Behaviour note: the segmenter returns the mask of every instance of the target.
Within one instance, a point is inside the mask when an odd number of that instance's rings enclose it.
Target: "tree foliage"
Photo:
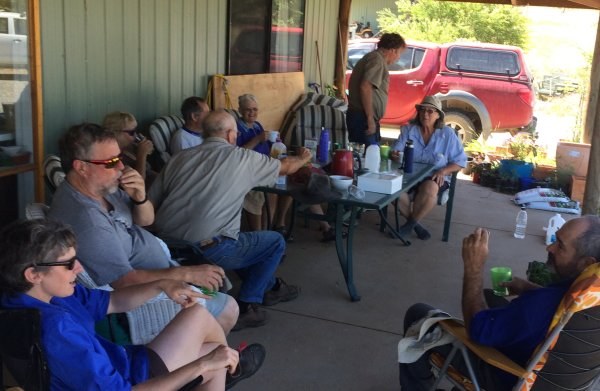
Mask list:
[[[451,42],[462,39],[493,43],[514,45],[524,48],[528,46],[528,19],[520,13],[516,7],[510,6],[475,3],[452,2],[435,0],[396,0],[397,11],[393,12],[389,7],[378,12],[378,22],[384,32],[399,32],[403,37],[417,40],[441,43]]]

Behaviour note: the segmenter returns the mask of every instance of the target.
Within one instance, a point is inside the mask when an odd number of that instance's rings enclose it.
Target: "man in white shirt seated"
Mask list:
[[[185,122],[183,127],[177,130],[173,135],[170,142],[170,148],[171,156],[182,150],[190,148],[202,144],[203,140],[202,135],[202,122],[210,110],[207,104],[203,98],[193,96],[185,99],[183,102],[180,110]]]

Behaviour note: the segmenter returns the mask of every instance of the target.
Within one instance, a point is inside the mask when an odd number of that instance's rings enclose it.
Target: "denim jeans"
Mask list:
[[[360,111],[348,110],[346,117],[346,121],[349,134],[349,141],[358,143],[365,144],[365,148],[373,144],[378,144],[381,139],[380,132],[380,125],[378,121],[376,123],[376,132],[371,135],[366,135],[366,129],[368,128],[367,119],[365,113]]]
[[[239,300],[249,303],[262,303],[265,292],[271,289],[275,283],[275,272],[281,260],[285,250],[285,240],[280,233],[271,231],[241,232],[237,240],[226,238],[221,242],[203,251],[206,258],[226,270],[236,270],[242,279],[242,283],[238,297]]]

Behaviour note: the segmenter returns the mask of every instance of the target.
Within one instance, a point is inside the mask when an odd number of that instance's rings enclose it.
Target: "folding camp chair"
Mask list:
[[[468,369],[470,382],[456,381],[456,377],[447,377],[455,386],[462,390],[481,389],[474,375],[467,350],[488,364],[517,376],[518,380],[512,390],[517,391],[541,390],[545,391],[564,390],[587,390],[593,385],[600,372],[600,264],[596,263],[586,268],[571,286],[559,305],[549,328],[546,338],[538,347],[525,367],[520,366],[495,349],[479,345],[469,340],[466,330],[463,326],[453,320],[445,320],[440,322],[443,329],[455,337],[452,350],[447,358],[441,358],[437,353],[432,353],[432,365],[439,369],[438,379],[431,389],[436,389],[439,381],[449,373],[450,363],[457,350],[461,352]]]
[[[36,309],[0,309],[0,387],[4,388],[5,382],[3,376],[2,365],[5,365],[8,371],[22,388],[28,391],[44,391],[49,389],[49,373],[45,357],[42,348],[41,341],[40,312]]]

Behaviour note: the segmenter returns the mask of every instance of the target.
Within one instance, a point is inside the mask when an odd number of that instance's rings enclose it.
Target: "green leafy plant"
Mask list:
[[[509,152],[513,155],[513,159],[525,161],[533,161],[537,153],[537,146],[532,138],[530,134],[520,133],[510,139],[508,143]]]
[[[455,41],[459,39],[474,41],[514,45],[526,48],[528,44],[528,26],[529,20],[521,14],[517,7],[472,3],[450,2],[431,0],[396,0],[396,10],[385,8],[377,12],[377,22],[384,32],[396,32],[410,39],[442,43]]]
[[[332,97],[337,98],[338,89],[335,85],[331,84],[326,84],[324,90],[325,94]]]
[[[528,268],[526,272],[529,281],[542,286],[546,286],[557,281],[557,277],[555,273],[549,269],[545,263],[538,261],[533,261],[528,264]]]
[[[494,151],[495,147],[488,145],[486,141],[479,139],[472,139],[465,144],[464,148],[465,152],[469,153],[473,158],[474,162],[478,163],[483,162],[488,154]]]

